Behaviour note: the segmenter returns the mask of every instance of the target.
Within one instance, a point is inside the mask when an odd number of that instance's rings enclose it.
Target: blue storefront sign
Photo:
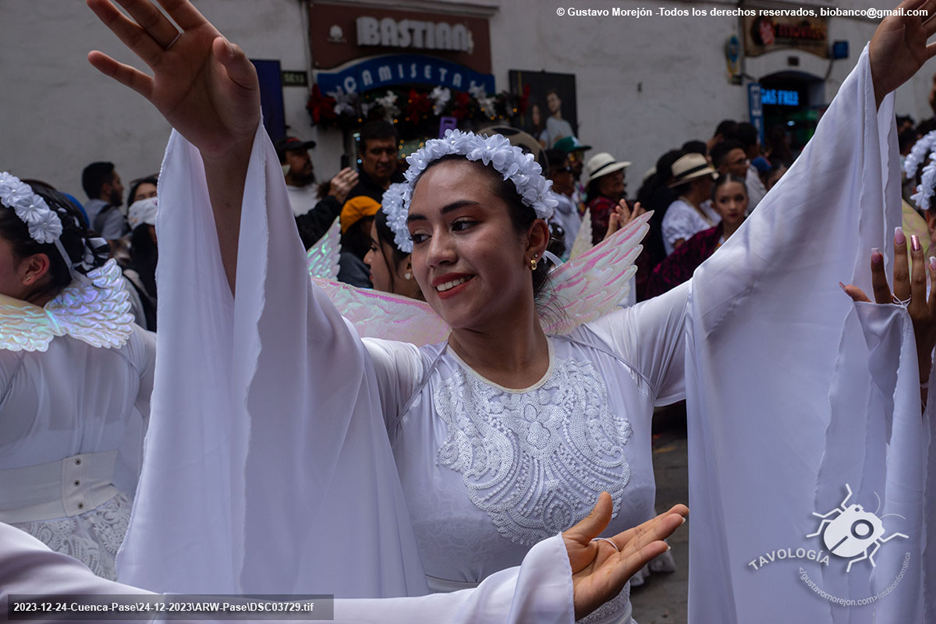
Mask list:
[[[460,64],[421,55],[389,55],[365,60],[337,72],[317,72],[316,79],[320,90],[324,93],[338,91],[342,93],[363,92],[403,84],[418,84],[447,87],[457,91],[468,91],[471,86],[484,86],[486,93],[493,95],[495,91],[494,75],[476,72]]]

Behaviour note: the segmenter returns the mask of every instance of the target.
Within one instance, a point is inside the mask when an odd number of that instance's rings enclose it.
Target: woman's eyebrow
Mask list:
[[[440,210],[441,214],[446,214],[466,206],[473,205],[480,205],[479,202],[468,200],[460,200],[446,205]],[[413,221],[426,220],[425,216],[418,214],[410,214],[407,218],[407,224]]]

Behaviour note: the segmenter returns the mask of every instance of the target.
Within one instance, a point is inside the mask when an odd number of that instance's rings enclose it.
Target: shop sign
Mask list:
[[[755,17],[743,17],[745,53],[748,57],[755,57],[777,49],[795,49],[812,53],[823,58],[829,58],[828,18],[820,17],[791,17],[759,15]]]
[[[450,50],[471,53],[473,46],[472,34],[465,25],[415,20],[397,20],[387,17],[379,20],[371,16],[357,17],[357,45],[362,46],[375,46],[438,50]]]
[[[391,8],[357,4],[333,4],[314,1],[309,4],[309,37],[313,69],[333,71],[368,57],[408,53],[425,53],[483,74],[492,74],[491,48],[489,20],[485,13],[495,14],[496,9],[473,7],[472,14],[459,14],[459,7],[452,3],[445,12],[436,12]]]
[[[338,72],[318,72],[315,77],[321,92],[358,93],[403,84],[419,84],[446,87],[456,91],[467,91],[472,87],[483,86],[488,94],[495,94],[495,83],[493,75],[479,73],[458,64],[435,58],[412,54],[413,55],[391,55],[364,60]]]

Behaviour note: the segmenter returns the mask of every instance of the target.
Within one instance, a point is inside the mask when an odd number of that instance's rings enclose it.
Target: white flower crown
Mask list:
[[[491,166],[502,175],[504,180],[510,180],[514,185],[523,203],[533,209],[538,219],[546,219],[551,217],[558,202],[550,188],[552,183],[544,177],[542,169],[531,154],[525,153],[518,147],[511,145],[507,138],[498,134],[487,136],[456,130],[447,130],[443,139],[434,139],[427,142],[425,146],[408,157],[409,167],[405,175],[406,182],[393,185],[384,193],[382,207],[388,218],[388,224],[394,233],[396,245],[402,251],[408,253],[412,252],[412,243],[406,222],[413,189],[419,177],[433,161],[451,154],[463,155],[468,161],[480,161],[486,166]]]
[[[73,277],[81,279],[107,259],[109,247],[103,238],[83,238],[83,251],[81,260],[75,262],[66,251],[60,240],[63,229],[61,218],[42,197],[33,192],[31,187],[9,172],[0,172],[0,203],[14,210],[17,215],[27,226],[31,238],[41,244],[54,244]]]
[[[920,139],[914,144],[904,162],[903,170],[905,174],[909,179],[916,175],[918,167],[925,161],[928,154],[936,141],[936,131],[931,131]]]
[[[34,193],[30,187],[15,176],[7,172],[0,172],[0,201],[8,207],[13,209],[17,215],[28,227],[30,237],[42,244],[54,243],[59,237],[63,230],[61,221],[57,214],[50,209],[44,199]]]
[[[936,153],[929,155],[929,159],[923,170],[921,178],[921,183],[916,187],[916,191],[910,198],[920,210],[925,211],[929,210],[932,198],[936,190]]]

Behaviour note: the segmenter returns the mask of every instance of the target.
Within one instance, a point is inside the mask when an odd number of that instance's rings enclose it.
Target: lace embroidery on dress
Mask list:
[[[623,448],[632,430],[628,419],[610,412],[607,385],[590,363],[557,359],[552,375],[540,386],[527,392],[510,392],[488,384],[460,368],[433,391],[433,406],[448,427],[448,435],[437,456],[437,463],[461,473],[472,504],[489,515],[501,535],[527,547],[566,529],[587,515],[602,490],[612,494],[615,516],[631,472]]]
[[[78,516],[52,520],[17,523],[12,525],[28,533],[44,543],[52,550],[69,555],[85,564],[96,575],[109,580],[116,580],[115,557],[127,531],[132,503],[125,494],[120,493],[99,507]]]

